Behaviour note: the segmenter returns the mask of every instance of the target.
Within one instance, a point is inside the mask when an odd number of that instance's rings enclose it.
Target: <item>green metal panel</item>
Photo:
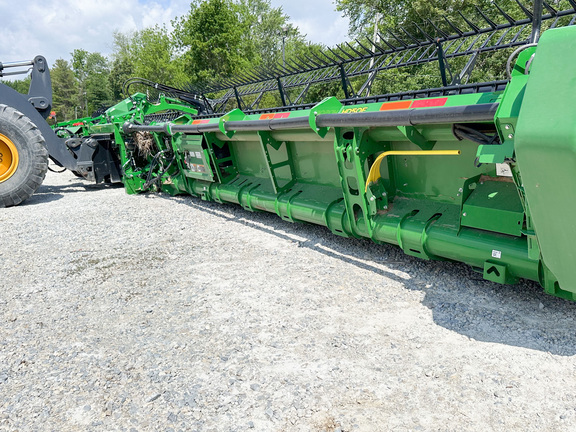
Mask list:
[[[546,31],[541,37],[531,69],[519,115],[515,139],[516,154],[527,202],[530,210],[544,265],[550,270],[543,272],[543,285],[548,292],[570,298],[576,291],[576,217],[576,201],[573,196],[576,186],[576,106],[574,99],[576,83],[576,26]]]
[[[464,203],[462,212],[461,225],[464,226],[502,233],[517,236],[521,236],[524,217],[524,210],[521,203],[516,186],[513,182],[499,181],[486,179],[479,182],[476,187]]]
[[[208,151],[202,146],[203,139],[203,135],[187,135],[183,136],[177,149],[181,153],[182,167],[182,171],[184,172],[185,176],[198,179],[212,181],[214,180],[214,174],[211,167]]]
[[[476,146],[469,142],[459,141],[452,137],[451,141],[435,142],[434,150],[461,150],[461,156],[434,157],[424,156],[393,156],[395,179],[397,186],[397,195],[407,197],[421,199],[425,198],[452,203],[460,203],[462,198],[462,188],[464,179],[485,173],[492,168],[488,166],[475,167],[474,162],[476,150]],[[409,143],[393,143],[391,149],[396,150],[419,150],[419,146]]]
[[[246,175],[265,179],[269,178],[268,170],[266,161],[261,149],[262,144],[258,135],[254,133],[250,135],[250,140],[236,141],[229,141],[233,155],[234,154],[237,165],[237,169],[240,175]],[[221,139],[226,139],[225,135],[217,135]]]
[[[337,169],[336,169],[336,157],[334,151],[334,134],[329,132],[327,136],[320,141],[310,141],[307,139],[302,139],[298,141],[292,141],[292,154],[294,158],[294,162],[295,174],[297,178],[306,183],[312,183],[335,187],[339,187],[340,183]],[[308,136],[311,136],[309,132]]]

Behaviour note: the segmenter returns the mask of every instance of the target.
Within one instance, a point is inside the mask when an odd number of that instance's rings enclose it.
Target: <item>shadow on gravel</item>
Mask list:
[[[85,182],[79,180],[76,182],[65,185],[60,185],[56,186],[50,185],[41,185],[35,193],[20,206],[25,206],[34,205],[56,201],[69,194],[94,190],[122,188],[124,187],[121,183],[115,184],[97,184]]]
[[[546,295],[538,284],[531,281],[522,281],[516,285],[502,285],[486,281],[469,267],[458,262],[425,261],[405,255],[398,247],[391,245],[378,245],[364,239],[348,239],[336,236],[323,227],[303,223],[289,224],[270,213],[251,213],[235,205],[204,202],[192,198],[170,197],[174,201],[224,219],[228,222],[242,224],[289,241],[296,241],[291,235],[307,238],[298,245],[403,284],[408,289],[425,293],[422,303],[432,311],[434,322],[447,329],[479,341],[502,344],[536,350],[564,356],[576,355],[576,334],[574,330],[576,315],[576,303]],[[398,276],[392,271],[400,271],[409,275],[409,280]],[[358,289],[363,290],[360,283]],[[276,230],[281,229],[285,234]]]

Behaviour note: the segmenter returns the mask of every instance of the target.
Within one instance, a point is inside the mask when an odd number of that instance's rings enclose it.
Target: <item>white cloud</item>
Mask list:
[[[312,42],[332,46],[348,40],[348,19],[343,17],[341,12],[336,11],[332,0],[271,0],[271,4],[275,7],[282,6],[283,11],[291,17],[291,22],[299,28],[301,32],[306,35],[308,40]]]
[[[318,21],[312,18],[294,19],[292,22],[300,29],[302,33],[306,35],[308,40],[325,45],[330,46],[343,42],[349,39],[347,35],[348,27],[348,22],[345,18],[338,17],[335,21],[329,22],[325,22],[319,25]]]
[[[169,25],[171,20],[186,13],[189,7],[189,0],[170,0],[165,7],[159,1],[133,0],[43,0],[24,1],[20,7],[15,8],[13,3],[6,0],[0,0],[0,24],[3,40],[0,46],[0,61],[28,60],[39,54],[44,55],[51,65],[58,58],[70,59],[70,54],[74,49],[81,48],[91,52],[97,51],[107,55],[112,51],[113,39],[112,35],[114,31],[128,32],[159,24]]]

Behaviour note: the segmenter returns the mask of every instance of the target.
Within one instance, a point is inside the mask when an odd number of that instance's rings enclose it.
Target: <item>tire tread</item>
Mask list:
[[[14,129],[15,134],[19,139],[10,138],[21,153],[24,150],[29,150],[30,158],[24,156],[23,152],[20,157],[20,163],[24,165],[18,168],[14,176],[4,182],[0,183],[0,207],[8,207],[18,205],[30,197],[38,188],[42,183],[46,175],[48,164],[48,158],[49,154],[45,144],[45,140],[37,127],[30,119],[20,112],[13,108],[4,104],[0,104],[0,133],[6,134],[3,128],[10,129]],[[16,179],[16,174],[20,170],[26,170],[24,179]]]

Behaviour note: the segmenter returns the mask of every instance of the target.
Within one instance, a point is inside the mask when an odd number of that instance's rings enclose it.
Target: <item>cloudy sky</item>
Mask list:
[[[78,47],[91,52],[96,51],[106,55],[112,51],[112,34],[115,29],[124,32],[140,29],[157,24],[169,24],[174,17],[184,15],[189,9],[190,0],[0,0],[0,27],[2,31],[0,42],[0,62],[27,60],[33,59],[36,54],[44,55],[51,66],[57,58],[70,59],[70,53]],[[291,22],[300,28],[310,41],[332,45],[346,40],[347,22],[335,8],[331,0],[271,0],[272,7],[282,6],[285,13],[291,17]]]

